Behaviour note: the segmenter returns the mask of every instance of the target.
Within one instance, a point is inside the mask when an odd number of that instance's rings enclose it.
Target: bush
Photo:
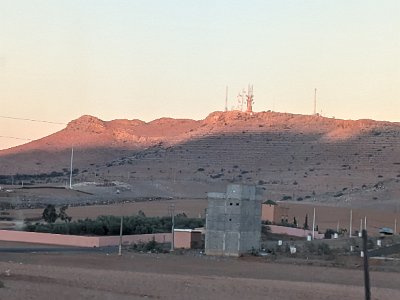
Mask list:
[[[332,252],[328,244],[324,243],[322,243],[318,245],[318,255],[328,255],[332,254]]]
[[[262,203],[265,204],[272,205],[276,205],[278,204],[274,201],[270,199],[267,200]]]
[[[156,253],[163,252],[163,244],[156,242],[154,239],[146,243],[140,242],[131,246],[130,249],[135,251],[150,252]]]
[[[336,232],[335,230],[331,229],[327,229],[324,234],[324,238],[327,239],[331,239],[333,234],[337,233]]]

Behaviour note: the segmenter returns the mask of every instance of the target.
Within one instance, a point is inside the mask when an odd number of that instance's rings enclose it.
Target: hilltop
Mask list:
[[[206,191],[223,189],[227,182],[253,183],[264,187],[268,198],[275,200],[319,201],[344,205],[349,202],[373,205],[394,205],[400,194],[400,123],[385,122],[369,120],[347,120],[273,112],[259,112],[252,115],[236,111],[212,113],[203,120],[162,118],[147,123],[140,120],[122,120],[104,121],[92,116],[84,116],[70,122],[63,130],[38,140],[16,147],[0,151],[0,174],[7,176],[18,174],[61,173],[45,180],[65,185],[68,175],[71,147],[74,147],[74,168],[78,168],[74,177],[74,182],[105,182],[118,181],[128,186],[123,197],[154,196],[179,197],[204,197]],[[40,181],[39,177],[31,181]]]

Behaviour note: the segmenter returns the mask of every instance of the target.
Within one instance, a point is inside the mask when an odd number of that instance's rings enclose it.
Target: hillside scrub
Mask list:
[[[25,231],[76,235],[87,235],[104,236],[119,235],[120,225],[120,217],[114,216],[100,216],[95,219],[87,219],[75,221],[68,223],[61,223],[43,224],[39,223],[31,224],[27,224],[24,229]],[[145,234],[162,233],[171,231],[172,224],[171,217],[147,217],[143,215],[139,215],[135,216],[123,217],[123,235]],[[194,218],[188,218],[183,215],[179,215],[175,217],[175,228],[188,229],[192,229],[204,226],[204,219]]]

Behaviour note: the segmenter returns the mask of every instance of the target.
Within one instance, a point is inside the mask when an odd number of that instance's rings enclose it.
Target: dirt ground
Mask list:
[[[119,257],[114,253],[70,253],[66,254],[48,253],[31,253],[27,254],[3,253],[0,259],[0,280],[4,286],[0,290],[0,299],[42,299],[46,297],[52,299],[221,299],[308,299],[364,299],[363,274],[362,269],[341,269],[337,268],[275,263],[260,259],[237,259],[210,257],[198,255],[160,254],[144,254],[128,252]],[[398,273],[382,272],[371,272],[372,299],[400,299],[400,277]]]
[[[170,208],[174,204],[176,214],[183,213],[190,217],[204,217],[207,206],[207,199],[187,199],[141,201],[103,205],[96,205],[69,207],[67,213],[75,220],[87,218],[95,218],[100,215],[122,215],[127,216],[136,214],[141,210],[148,216],[165,216],[170,215]],[[313,212],[313,208],[316,208],[316,224],[321,232],[324,232],[327,228],[336,229],[338,224],[340,228],[345,228],[349,231],[350,207],[346,207],[330,206],[319,203],[282,202],[281,205],[289,206],[289,222],[292,222],[295,216],[300,227],[303,225],[306,213],[308,215],[309,225],[311,225]],[[387,210],[357,209],[353,209],[353,232],[360,229],[360,221],[364,222],[364,217],[367,216],[367,228],[370,235],[378,235],[380,227],[386,227],[394,228],[395,220],[400,221],[400,212]],[[19,209],[8,211],[10,217],[20,220],[28,218],[40,218],[44,209]],[[0,224],[0,227],[7,228]]]

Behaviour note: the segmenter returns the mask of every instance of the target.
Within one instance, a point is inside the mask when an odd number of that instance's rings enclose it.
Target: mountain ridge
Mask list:
[[[187,140],[197,135],[203,135],[209,133],[218,133],[238,131],[242,129],[251,129],[257,132],[262,131],[271,131],[271,129],[286,131],[293,130],[303,132],[325,133],[327,139],[339,139],[348,138],[366,130],[382,127],[391,127],[400,128],[400,122],[377,121],[368,119],[352,120],[346,120],[322,117],[317,115],[306,115],[270,112],[262,112],[251,114],[237,111],[221,112],[217,111],[210,114],[203,120],[177,119],[164,117],[147,122],[136,119],[131,120],[123,119],[117,119],[109,121],[105,121],[93,116],[85,115],[69,122],[65,128],[53,134],[25,144],[0,151],[0,156],[13,154],[36,150],[59,151],[73,147],[82,148],[90,148],[108,145],[114,147],[134,147],[147,146],[161,142],[169,144],[171,138],[172,144]],[[270,126],[269,130],[263,126]],[[258,125],[262,130],[256,128]]]
[[[123,182],[132,186],[131,193],[125,196],[204,197],[207,191],[223,191],[227,183],[256,184],[266,189],[271,200],[287,200],[310,201],[316,197],[318,201],[346,205],[350,202],[369,203],[378,207],[382,205],[395,205],[400,195],[400,123],[368,120],[345,120],[326,118],[316,115],[300,115],[284,113],[266,112],[250,114],[235,111],[210,113],[204,120],[161,118],[147,123],[139,120],[123,120],[103,121],[93,116],[84,116],[69,123],[65,129],[42,139],[14,148],[0,151],[0,173],[6,178],[19,174],[59,173],[57,177],[45,176],[43,180],[33,176],[25,176],[26,180],[35,183],[45,182],[65,185],[69,178],[71,147],[74,146],[74,166],[77,170],[72,179],[75,183],[93,182]]]

